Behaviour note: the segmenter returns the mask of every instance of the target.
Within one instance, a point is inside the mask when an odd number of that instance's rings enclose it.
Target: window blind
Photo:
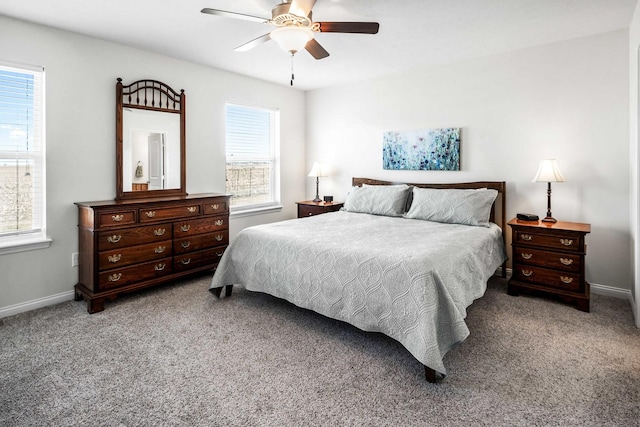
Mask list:
[[[0,63],[0,240],[4,241],[24,235],[45,235],[45,172],[44,149],[44,69],[37,67],[27,68],[8,66]]]
[[[273,156],[272,144],[274,128],[274,113],[269,110],[231,104],[226,104],[226,150],[227,162],[235,161],[262,160],[270,160]]]

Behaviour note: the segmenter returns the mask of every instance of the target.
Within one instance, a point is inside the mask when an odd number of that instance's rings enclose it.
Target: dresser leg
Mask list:
[[[87,309],[88,313],[92,314],[98,312],[100,312],[104,310],[104,303],[106,298],[96,298],[94,299],[88,299],[87,302]]]
[[[590,301],[587,299],[577,299],[576,302],[576,308],[580,311],[586,312],[590,312]]]
[[[518,288],[515,287],[508,284],[507,290],[507,294],[511,296],[519,296],[519,292]]]

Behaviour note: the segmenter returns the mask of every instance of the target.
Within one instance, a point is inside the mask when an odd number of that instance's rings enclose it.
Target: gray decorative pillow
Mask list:
[[[404,216],[405,218],[426,220],[438,222],[488,227],[491,207],[497,196],[498,192],[492,189],[467,190],[463,189],[430,189],[413,187],[413,199],[410,209]]]
[[[405,211],[406,200],[409,193],[410,187],[406,185],[394,185],[390,186],[380,185],[368,185],[361,187],[353,187],[347,196],[344,206],[345,211],[397,217],[402,216]]]

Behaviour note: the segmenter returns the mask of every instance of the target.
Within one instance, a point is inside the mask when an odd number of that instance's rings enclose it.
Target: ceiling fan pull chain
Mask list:
[[[294,75],[293,64],[294,53],[292,51],[291,56],[291,75],[290,86],[293,86]]]

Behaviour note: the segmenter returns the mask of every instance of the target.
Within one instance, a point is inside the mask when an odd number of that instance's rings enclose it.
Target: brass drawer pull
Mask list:
[[[211,207],[213,210],[218,210],[220,207],[220,205],[218,204],[212,204]]]
[[[521,255],[523,259],[528,260],[530,260],[533,256],[533,254],[529,253],[522,253]]]
[[[185,249],[189,247],[190,245],[190,241],[185,241],[187,242],[182,242],[181,244],[182,248],[186,248]]]
[[[217,253],[216,251],[216,256],[219,257],[221,257],[224,253],[224,251],[218,251]]]
[[[185,258],[187,259],[182,259],[181,262],[183,265],[188,265],[191,261],[191,259],[189,258]]]
[[[193,206],[189,207],[187,207],[187,209],[189,213],[194,213],[198,211],[197,207]]]
[[[560,280],[564,283],[566,284],[570,284],[573,280],[573,278],[565,276],[560,276]]]
[[[565,246],[571,246],[573,244],[573,240],[571,239],[560,239],[560,243]]]
[[[108,276],[108,281],[111,282],[116,282],[120,280],[122,276],[122,273],[116,273]]]
[[[155,254],[156,253],[159,254],[163,253],[166,249],[166,247],[164,246],[159,246],[154,249]]]
[[[532,276],[533,272],[534,271],[528,270],[522,270],[522,274],[526,277],[528,277]]]
[[[521,236],[522,240],[526,241],[530,241],[533,240],[533,236],[528,234],[522,234]]]
[[[112,215],[112,219],[113,221],[118,222],[122,221],[124,219],[124,215],[120,214],[116,214],[118,215]]]
[[[166,230],[167,229],[162,228],[160,229],[158,229],[154,230],[154,235],[157,236],[161,236],[165,234]]]
[[[222,226],[224,224],[224,220],[217,220],[213,223],[217,226]]]
[[[111,236],[108,236],[107,241],[110,243],[118,243],[121,239],[122,236],[120,235],[115,235]]]
[[[165,263],[162,263],[158,264],[154,267],[156,271],[161,271],[165,269],[166,265]]]
[[[155,211],[146,211],[145,214],[148,218],[152,218],[155,217],[156,213]]]
[[[565,265],[566,266],[572,265],[573,261],[573,259],[563,258],[558,259],[560,260],[561,264]]]
[[[223,235],[216,235],[215,238],[218,241],[222,241],[224,237]]]
[[[186,232],[190,230],[190,226],[189,224],[185,224],[181,226],[181,230],[182,232]]]
[[[121,254],[116,254],[108,256],[108,261],[112,263],[117,263],[121,258]]]

